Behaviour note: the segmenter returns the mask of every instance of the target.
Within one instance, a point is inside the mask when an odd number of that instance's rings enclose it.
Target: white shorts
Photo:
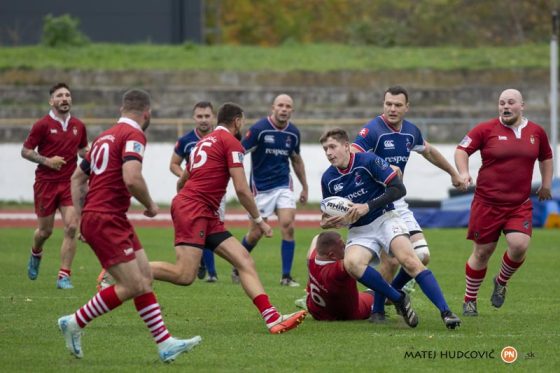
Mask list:
[[[420,226],[416,220],[412,212],[408,207],[407,203],[403,197],[393,202],[395,209],[399,215],[406,225],[409,232],[418,231],[423,232]]]
[[[357,227],[353,227],[349,229],[346,247],[357,245],[364,247],[373,254],[372,265],[377,265],[380,261],[381,250],[385,251],[390,256],[390,246],[391,242],[395,237],[409,234],[406,225],[396,211],[392,210],[379,217],[369,224]]]
[[[274,214],[276,209],[281,209],[285,208],[290,209],[296,209],[296,204],[295,197],[293,191],[288,188],[281,188],[263,192],[258,192],[255,198],[256,203],[262,217],[267,218],[273,214]]]

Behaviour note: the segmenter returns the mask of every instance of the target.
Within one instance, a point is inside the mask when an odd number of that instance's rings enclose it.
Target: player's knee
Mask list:
[[[77,225],[75,224],[70,224],[64,228],[64,235],[67,237],[72,238],[72,239],[76,237],[77,229]]]
[[[41,228],[37,229],[37,234],[41,239],[45,240],[49,238],[52,234],[53,233],[53,229],[51,228]]]
[[[408,273],[413,277],[414,277],[423,270],[425,269],[424,265],[422,263],[416,255],[409,255],[402,259],[401,264],[401,265],[406,271]]]
[[[289,237],[293,238],[294,232],[294,227],[293,222],[290,221],[282,224],[281,228],[283,236],[284,237]]]
[[[364,264],[360,261],[355,258],[347,256],[346,256],[343,263],[344,265],[345,270],[355,278],[357,279],[361,277],[367,265]]]
[[[195,281],[196,275],[195,273],[187,273],[183,272],[176,275],[175,279],[174,284],[182,286],[188,286],[192,284]]]
[[[413,248],[416,255],[424,265],[428,265],[430,258],[430,253],[428,245],[426,240],[425,239],[421,239],[414,242],[413,243]]]

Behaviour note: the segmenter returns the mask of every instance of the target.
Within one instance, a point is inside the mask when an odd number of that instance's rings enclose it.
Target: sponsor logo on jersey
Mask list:
[[[268,148],[265,150],[265,154],[271,154],[277,156],[289,156],[289,151],[284,149],[272,149]]]
[[[379,157],[375,159],[375,162],[378,167],[383,170],[387,169],[389,167],[389,163],[384,159]],[[396,157],[388,157],[391,158],[398,158]]]
[[[242,164],[243,163],[244,155],[242,152],[233,151],[232,154],[232,162],[234,163],[238,163]]]
[[[50,133],[52,134],[56,134],[57,133],[57,129],[50,129]]]
[[[344,197],[352,201],[356,198],[360,196],[366,195],[367,191],[366,189],[362,188],[361,189],[355,192],[349,194]]]
[[[535,140],[533,135],[531,135],[530,138],[530,143],[533,144],[535,143]]]
[[[355,176],[355,186],[361,186],[363,184],[363,180],[362,177],[360,173],[356,173]]]
[[[384,141],[384,145],[385,149],[393,149],[395,148],[394,141],[391,139]]]
[[[112,135],[105,135],[97,139],[96,143],[99,142],[101,142],[107,140],[113,142],[115,141],[115,137]]]
[[[144,151],[144,145],[137,141],[133,140],[130,140],[126,142],[125,148],[125,152],[129,152],[136,153],[143,157]]]
[[[501,141],[506,140],[509,138],[506,136],[498,136],[498,140],[503,140]]]
[[[409,157],[407,156],[393,156],[389,157],[385,157],[384,160],[390,164],[396,164],[404,162],[405,163],[407,162]]]
[[[128,256],[133,254],[134,252],[133,248],[128,248],[123,250],[124,254],[124,255]]]
[[[360,136],[365,138],[368,135],[369,131],[367,128],[362,128],[359,133]]]
[[[472,140],[467,134],[458,145],[465,148],[467,147],[471,144]]]
[[[344,186],[344,184],[342,183],[338,183],[340,184],[335,184],[333,187],[335,193],[336,193],[342,190]]]
[[[273,144],[275,143],[275,139],[273,135],[265,135],[264,138],[264,142],[266,143]]]
[[[72,130],[74,135],[77,136],[78,132],[77,128],[75,127],[74,126]]]

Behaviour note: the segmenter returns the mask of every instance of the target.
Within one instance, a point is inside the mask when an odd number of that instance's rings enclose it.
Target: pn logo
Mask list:
[[[501,358],[505,363],[509,364],[513,363],[517,360],[518,356],[518,352],[517,351],[514,347],[510,346],[507,346],[502,349],[501,354]]]

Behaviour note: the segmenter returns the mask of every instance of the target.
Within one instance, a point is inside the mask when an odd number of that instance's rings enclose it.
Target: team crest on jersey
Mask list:
[[[50,129],[50,133],[52,134],[56,134],[57,133],[57,129]]]
[[[526,229],[529,229],[529,223],[528,221],[524,221],[523,223],[523,227]]]
[[[531,135],[530,138],[530,142],[533,146],[535,144],[535,140],[533,135]]]
[[[412,148],[412,144],[409,138],[407,136],[406,141],[406,148],[409,153],[410,153],[410,152]]]
[[[365,138],[368,135],[369,131],[367,128],[362,128],[359,133],[360,136]]]
[[[355,186],[361,186],[363,184],[363,180],[362,177],[360,173],[356,173],[355,176]]]
[[[249,138],[251,134],[251,132],[252,131],[248,130],[245,135],[246,138]]]
[[[471,144],[472,140],[467,134],[458,145],[465,148],[467,147]]]
[[[241,164],[243,163],[244,155],[242,152],[233,151],[231,154],[232,154],[232,162],[235,164]]]
[[[144,145],[137,141],[131,140],[130,140],[126,142],[125,148],[125,152],[129,152],[136,153],[143,157],[144,153]]]
[[[76,137],[78,133],[78,131],[76,127],[72,127],[74,128],[72,129],[73,131],[73,133]]]
[[[291,137],[287,137],[286,139],[286,143],[285,144],[286,148],[290,148],[292,143]]]
[[[387,149],[395,149],[394,140],[390,139],[384,141],[384,148]]]
[[[383,170],[387,169],[389,167],[389,163],[387,162],[383,159],[378,157],[378,158],[375,159],[375,162],[378,167]]]
[[[264,137],[264,141],[265,143],[274,144],[275,142],[274,136],[272,135],[265,135]]]

